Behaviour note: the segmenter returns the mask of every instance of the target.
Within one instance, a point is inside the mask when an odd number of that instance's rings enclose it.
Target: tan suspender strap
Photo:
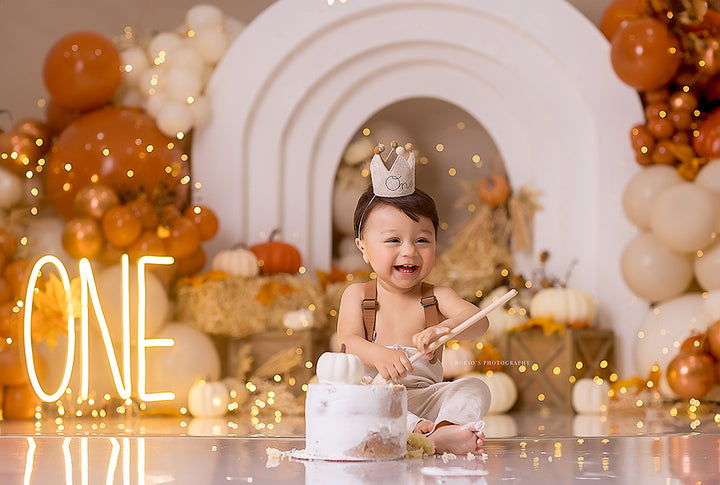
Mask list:
[[[439,324],[439,317],[438,312],[437,299],[434,294],[434,286],[423,281],[421,289],[421,304],[425,312],[426,326],[427,327]]]
[[[365,330],[365,334],[366,340],[373,342],[373,335],[375,326],[376,312],[378,307],[377,296],[377,283],[374,279],[366,282],[364,289],[364,297],[361,304],[362,308],[363,321]]]

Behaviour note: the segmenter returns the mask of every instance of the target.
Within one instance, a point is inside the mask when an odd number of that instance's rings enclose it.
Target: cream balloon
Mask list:
[[[123,75],[123,82],[128,86],[138,88],[142,73],[148,70],[151,66],[146,53],[144,50],[138,47],[131,47],[120,52],[121,67]]]
[[[172,57],[174,52],[182,46],[182,39],[177,34],[169,32],[161,32],[154,36],[150,41],[148,45],[147,52],[151,62],[154,62],[156,58],[163,61],[168,58]]]
[[[715,159],[703,166],[695,178],[694,183],[711,191],[720,196],[720,159]]]
[[[163,108],[168,102],[167,98],[163,95],[155,93],[157,94],[151,95],[146,97],[145,101],[144,106],[145,111],[153,117],[157,119],[160,113]]]
[[[166,83],[164,87],[164,93],[169,100],[181,103],[187,103],[190,97],[193,99],[200,95],[202,88],[202,83],[200,74],[200,70],[193,70],[192,68],[184,66],[176,66],[171,68],[167,73]]]
[[[137,87],[144,96],[151,96],[156,95],[162,91],[167,80],[167,68],[163,65],[152,67],[141,72],[137,81]]]
[[[25,185],[23,179],[15,175],[4,168],[0,167],[0,208],[7,209],[20,203],[23,199]]]
[[[223,57],[229,46],[229,41],[224,32],[219,31],[219,29],[206,27],[196,30],[194,35],[190,40],[190,44],[200,55],[207,64],[215,64]]]
[[[148,410],[177,413],[181,407],[186,407],[189,391],[195,382],[201,379],[212,381],[218,380],[220,376],[221,364],[217,350],[211,339],[205,334],[187,324],[174,322],[165,325],[156,333],[156,338],[173,339],[175,344],[171,347],[158,347],[150,348],[146,351],[147,393],[173,392],[176,400],[148,403]]]
[[[247,25],[238,20],[233,18],[227,17],[224,26],[224,30],[231,44],[245,29]]]
[[[674,252],[693,253],[708,246],[713,241],[713,234],[717,231],[720,219],[720,197],[709,190],[690,182],[685,182],[668,188],[658,195],[653,204],[650,216],[650,227],[657,239]]]
[[[678,295],[687,289],[693,278],[692,256],[676,253],[663,246],[652,233],[645,233],[634,238],[624,249],[621,256],[621,272],[625,282],[634,294],[648,301],[655,302],[671,298]]]
[[[180,133],[187,134],[192,127],[193,118],[190,106],[184,103],[169,101],[160,109],[157,118],[157,125],[161,132],[170,137],[175,137]]]
[[[53,255],[59,258],[63,263],[71,277],[77,276],[78,272],[77,260],[71,257],[65,250],[62,243],[62,236],[65,226],[65,221],[58,217],[44,217],[40,218],[32,218],[24,233],[27,238],[27,244],[18,246],[18,256],[24,259],[34,261],[45,255]]]
[[[707,320],[711,323],[715,322],[720,319],[720,290],[715,291],[710,291],[704,294],[705,313]]]
[[[694,271],[696,280],[704,290],[710,291],[715,290],[720,290],[720,242],[717,242],[708,247],[702,252],[702,256],[696,257],[694,264]]]
[[[186,42],[173,53],[173,58],[168,58],[165,64],[170,68],[183,67],[199,74],[203,71],[205,65],[203,60],[199,53],[189,45]]]
[[[188,29],[195,30],[206,27],[215,28],[222,26],[225,20],[225,17],[221,9],[213,5],[199,4],[189,9],[185,16],[185,25]]]
[[[625,214],[630,221],[640,229],[647,230],[650,226],[650,214],[655,198],[668,187],[682,183],[683,179],[672,166],[660,165],[653,165],[636,173],[630,180],[626,186],[623,194],[622,203]]]
[[[110,267],[95,275],[99,299],[112,337],[119,340],[122,336],[122,318],[123,312],[122,285],[122,268],[120,264]],[[145,274],[145,281],[146,289],[145,334],[146,338],[153,337],[164,323],[168,314],[169,306],[167,293],[157,277],[146,269]],[[129,289],[130,327],[133,344],[137,342],[138,306],[137,265],[130,265],[129,278]]]
[[[704,298],[698,293],[688,293],[671,300],[662,303],[649,310],[637,330],[634,345],[636,372],[641,375],[646,375],[651,371],[653,364],[658,364],[664,375],[668,364],[676,356],[683,341],[694,333],[704,332],[709,324],[707,318]]]

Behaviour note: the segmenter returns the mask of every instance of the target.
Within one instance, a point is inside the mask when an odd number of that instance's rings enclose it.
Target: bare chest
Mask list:
[[[395,344],[404,345],[412,345],[412,336],[426,328],[426,322],[425,313],[422,306],[418,300],[414,301],[406,300],[393,301],[391,300],[386,302],[379,302],[375,325],[376,337],[375,342],[382,345],[391,345]]]

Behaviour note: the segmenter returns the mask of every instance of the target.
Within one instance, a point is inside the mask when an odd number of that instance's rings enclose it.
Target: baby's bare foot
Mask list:
[[[482,446],[484,438],[484,434],[464,426],[451,424],[443,426],[438,426],[428,437],[435,445],[436,453],[443,453],[448,452],[456,454],[478,453],[482,451]]]

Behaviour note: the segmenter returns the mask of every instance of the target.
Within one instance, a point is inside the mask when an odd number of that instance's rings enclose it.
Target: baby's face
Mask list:
[[[414,221],[397,208],[383,204],[372,211],[364,224],[362,239],[356,241],[376,274],[379,282],[401,291],[409,290],[424,280],[432,269],[435,259],[435,231],[431,220],[422,216],[418,222]]]

